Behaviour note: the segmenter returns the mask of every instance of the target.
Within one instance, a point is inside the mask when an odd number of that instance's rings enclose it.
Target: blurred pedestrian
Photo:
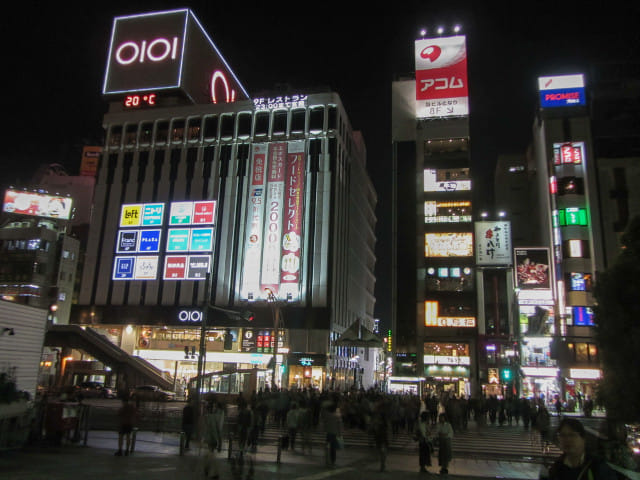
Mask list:
[[[117,414],[119,423],[118,434],[118,449],[115,453],[116,456],[128,456],[131,452],[131,437],[137,418],[137,411],[136,406],[129,402],[129,397],[125,395],[122,398],[122,404]],[[126,440],[126,447],[124,451],[122,449],[125,438]]]
[[[377,404],[371,420],[371,431],[373,435],[376,448],[379,457],[380,465],[380,471],[383,472],[386,468],[386,461],[389,445],[389,438],[391,429],[390,420],[384,404],[381,402]]]
[[[224,411],[220,404],[214,403],[210,412],[205,415],[203,423],[203,436],[208,448],[204,461],[204,476],[208,479],[215,479],[219,478],[219,469],[215,451],[220,451],[223,438],[222,426],[224,421]]]
[[[586,433],[583,425],[578,419],[565,417],[560,423],[558,430],[559,445],[563,453],[553,464],[547,473],[540,474],[540,479],[557,480],[616,480],[617,476],[613,469],[604,461],[586,452]]]
[[[342,420],[335,403],[331,401],[323,413],[323,423],[326,434],[326,439],[328,454],[327,462],[333,467],[336,462],[336,452],[339,446],[339,436],[341,439],[342,433]]]
[[[431,459],[432,444],[431,441],[431,431],[430,416],[427,411],[423,411],[420,416],[414,430],[414,438],[418,441],[419,451],[419,458],[420,472],[427,472],[427,467],[432,466]]]
[[[436,427],[436,431],[439,447],[439,452],[438,457],[440,469],[440,474],[448,474],[448,466],[452,458],[452,449],[453,429],[451,425],[444,414],[439,415],[439,421]]]
[[[189,401],[183,409],[182,414],[182,431],[185,435],[185,439],[184,448],[189,450],[191,438],[193,434],[195,425],[195,410],[191,401]]]

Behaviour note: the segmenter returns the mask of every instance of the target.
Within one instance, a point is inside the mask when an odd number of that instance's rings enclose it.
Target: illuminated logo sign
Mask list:
[[[154,229],[152,230],[140,230],[140,236],[138,250],[139,252],[144,253],[159,252],[160,248],[161,230]]]
[[[553,107],[576,106],[586,106],[584,77],[581,73],[575,75],[553,76],[539,77],[538,83],[540,98],[540,104],[542,108]]]
[[[158,256],[138,256],[135,263],[134,278],[136,280],[154,280],[157,278],[158,264]]]
[[[164,203],[154,203],[152,204],[144,204],[142,212],[142,226],[157,226],[162,225],[163,221],[164,209]]]
[[[256,110],[271,110],[278,109],[301,108],[306,107],[308,96],[306,95],[299,94],[288,96],[264,97],[252,99]]]
[[[167,280],[182,280],[186,279],[186,272],[188,260],[188,256],[165,256],[164,279]]]
[[[510,265],[512,261],[511,239],[510,222],[504,222],[483,221],[475,223],[476,260],[478,265]]]
[[[439,316],[439,301],[424,301],[425,317],[425,327],[445,327],[468,328],[473,328],[477,325],[475,317],[443,317]]]
[[[141,222],[142,212],[142,204],[130,204],[128,205],[123,205],[122,207],[120,219],[120,227],[135,227],[140,226]]]
[[[118,253],[133,253],[137,251],[138,245],[138,239],[139,231],[135,230],[128,230],[124,231],[119,231],[118,234],[117,248],[116,251]]]
[[[168,234],[166,249],[167,252],[187,252],[189,249],[190,229],[169,229]]]
[[[193,228],[191,232],[189,247],[189,251],[202,252],[213,251],[213,228]]]
[[[208,255],[192,255],[188,257],[187,279],[192,280],[202,280],[206,279],[206,275],[210,270],[211,257]]]
[[[416,97],[416,118],[434,118],[452,116],[464,116],[469,114],[468,103],[467,64],[466,41],[464,36],[447,37],[418,40],[415,43]]]
[[[135,262],[135,257],[116,257],[115,259],[113,277],[114,280],[125,280],[133,279],[134,274]]]
[[[178,314],[178,319],[180,322],[197,323],[202,322],[202,312],[198,310],[181,310]]]
[[[193,13],[188,8],[116,17],[113,24],[103,87],[104,95],[128,94],[147,91],[150,95],[127,95],[126,106],[131,107],[156,104],[158,92],[162,90],[177,90],[197,104],[233,102],[239,99],[248,99],[249,96]]]
[[[72,200],[71,198],[38,193],[25,192],[13,190],[7,190],[5,193],[3,209],[4,212],[25,215],[70,220],[72,211]]]

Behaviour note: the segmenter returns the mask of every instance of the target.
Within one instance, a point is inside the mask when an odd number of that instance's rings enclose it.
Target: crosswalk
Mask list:
[[[470,422],[468,429],[456,432],[453,441],[453,457],[461,457],[483,459],[528,461],[537,463],[548,462],[562,453],[555,444],[550,444],[544,449],[541,443],[539,433],[534,430],[526,430],[521,426],[488,426],[480,427]],[[389,448],[392,453],[417,455],[418,447],[417,442],[413,440],[413,436],[406,432],[401,432],[392,436]],[[343,435],[346,448],[374,448],[373,438],[365,431],[358,429],[345,429]],[[286,435],[285,430],[279,428],[274,425],[269,425],[259,439],[259,445],[277,445],[280,437]],[[325,433],[320,428],[311,431],[309,436],[314,449],[325,444]],[[296,440],[296,448],[302,448],[302,435],[298,434]]]

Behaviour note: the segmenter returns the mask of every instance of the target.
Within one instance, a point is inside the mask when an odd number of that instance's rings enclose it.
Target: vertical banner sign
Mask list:
[[[251,174],[249,186],[249,196],[247,204],[245,244],[244,254],[243,277],[241,296],[247,299],[249,292],[258,298],[260,290],[259,286],[261,258],[263,239],[263,231],[266,177],[267,165],[267,144],[256,144],[253,148],[253,154]]]
[[[266,198],[266,212],[261,274],[261,291],[269,287],[277,296],[280,278],[280,262],[282,231],[282,219],[283,215],[285,166],[287,151],[287,143],[270,143]]]
[[[290,142],[287,158],[285,179],[283,233],[281,260],[280,288],[283,296],[291,294],[294,299],[298,296],[298,286],[300,278],[300,257],[302,226],[305,171],[304,141]]]
[[[504,221],[481,221],[475,223],[476,261],[478,265],[499,265],[506,266],[512,264],[511,233],[510,230],[510,222]]]
[[[416,84],[416,118],[435,118],[451,116],[465,116],[469,114],[467,72],[467,57],[465,36],[452,36],[417,40],[415,44]]]

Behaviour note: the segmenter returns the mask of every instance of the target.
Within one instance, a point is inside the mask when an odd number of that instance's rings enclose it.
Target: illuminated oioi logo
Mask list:
[[[119,45],[115,52],[115,58],[118,63],[122,65],[129,65],[135,62],[144,63],[148,61],[153,62],[161,62],[169,58],[173,60],[177,59],[178,47],[178,37],[174,37],[170,40],[166,38],[159,37],[149,42],[143,40],[139,43],[132,41],[125,42]]]
[[[216,92],[216,87],[220,81],[224,89],[225,95],[225,99],[224,99],[226,103],[231,103],[235,102],[236,96],[236,91],[230,88],[229,83],[224,73],[218,70],[217,70],[212,74],[210,87],[211,93],[211,99],[212,103],[216,104],[222,100],[218,98]]]
[[[183,310],[178,313],[178,320],[182,322],[200,322],[202,319],[202,312],[198,310]]]

